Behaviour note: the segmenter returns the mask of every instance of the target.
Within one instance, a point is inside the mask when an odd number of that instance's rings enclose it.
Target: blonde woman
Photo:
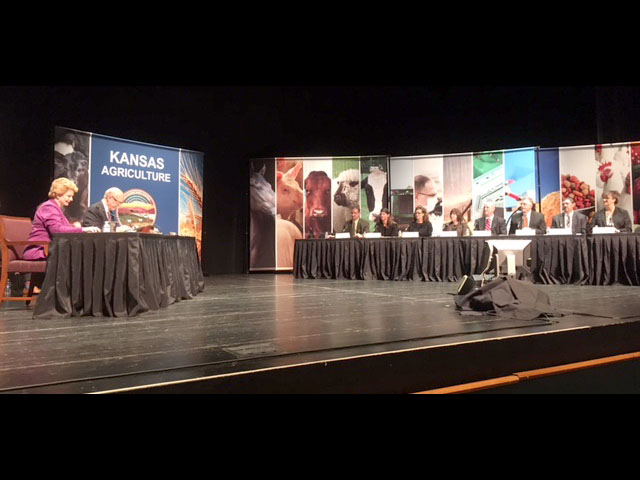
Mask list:
[[[51,241],[51,235],[57,233],[67,233],[98,232],[101,230],[96,227],[81,227],[70,224],[63,212],[63,208],[66,208],[72,202],[74,194],[78,191],[77,186],[69,179],[62,177],[52,182],[48,196],[49,200],[39,205],[35,214],[32,225],[32,230],[28,239],[30,241]],[[28,246],[25,250],[23,256],[23,260],[40,260],[45,259],[44,247],[40,246]]]

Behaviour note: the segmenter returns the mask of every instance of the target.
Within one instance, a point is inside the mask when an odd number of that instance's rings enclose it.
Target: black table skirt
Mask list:
[[[367,279],[441,281],[458,282],[464,275],[481,274],[485,269],[491,255],[486,239],[504,239],[508,237],[434,237],[419,239],[388,238],[368,239],[330,239],[296,240],[293,273],[296,278]],[[640,285],[640,236],[635,234],[585,236],[563,235],[517,236],[509,239],[530,239],[531,243],[527,251],[531,260],[530,270],[536,283],[551,284],[608,285],[616,284]]]
[[[116,317],[133,316],[148,311],[162,309],[177,301],[192,298],[204,289],[204,281],[194,237],[186,237],[131,233],[104,233],[100,234],[55,234],[51,243],[44,281],[34,309],[34,318],[70,317],[90,315]]]

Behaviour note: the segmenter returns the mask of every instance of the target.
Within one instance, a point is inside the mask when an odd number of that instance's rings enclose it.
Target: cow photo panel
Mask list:
[[[473,224],[472,212],[473,163],[471,154],[466,154],[462,155],[457,155],[445,156],[443,160],[443,191],[444,203],[443,218],[445,223],[450,221],[450,214],[453,209],[458,209],[467,223],[471,228]]]
[[[275,230],[276,210],[275,187],[276,183],[275,172],[275,159],[263,159],[250,161],[250,195],[249,199],[250,209],[250,257],[249,262],[250,270],[269,270],[275,268],[276,264],[275,253]]]
[[[332,168],[332,188],[331,186],[332,200],[333,232],[342,232],[346,221],[351,220],[351,208],[360,206],[360,166],[359,157],[339,157],[333,159]]]
[[[414,189],[413,170],[413,159],[405,157],[392,157],[389,161],[389,170],[391,197],[391,213],[398,224],[401,230],[405,230],[413,220],[414,205],[413,196]]]
[[[577,211],[588,217],[593,217],[596,210],[596,198],[595,185],[596,169],[594,168],[595,160],[595,150],[594,146],[587,146],[585,147],[564,147],[559,149],[559,164],[562,200],[568,197],[573,198],[576,202]]]
[[[627,211],[631,217],[633,209],[633,203],[631,185],[631,149],[629,144],[625,144],[607,145],[596,145],[594,148],[594,155],[596,175],[596,184],[595,193],[597,211],[605,207],[602,201],[602,195],[612,191],[619,193],[617,207]]]
[[[362,217],[370,222],[376,222],[378,218],[381,208],[389,208],[388,191],[388,157],[377,156],[360,158],[361,185],[361,209]],[[370,229],[374,230],[374,225],[370,225]]]
[[[276,268],[281,269],[291,269],[293,265],[293,260],[295,240],[302,238],[303,210],[303,192],[302,188],[303,176],[303,161],[299,158],[277,158],[276,164]]]
[[[332,232],[332,223],[331,210],[332,205],[331,190],[331,179],[333,168],[333,163],[331,158],[306,158],[303,163],[304,218],[303,233],[304,238],[324,238],[326,234]]]

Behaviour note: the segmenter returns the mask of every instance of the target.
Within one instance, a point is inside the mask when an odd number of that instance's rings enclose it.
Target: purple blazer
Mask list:
[[[71,225],[54,199],[50,199],[39,206],[34,217],[32,224],[32,229],[28,241],[51,241],[51,234],[60,233],[82,233],[82,228]],[[23,256],[23,260],[40,260],[45,259],[44,246],[28,246],[25,250]]]

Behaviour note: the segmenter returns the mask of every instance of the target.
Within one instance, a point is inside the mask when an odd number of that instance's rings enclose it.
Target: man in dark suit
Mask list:
[[[360,207],[356,206],[351,209],[351,215],[352,219],[345,222],[343,227],[342,232],[349,232],[351,237],[362,237],[364,233],[369,232],[369,224],[367,221],[360,218],[361,214]]]
[[[571,228],[573,234],[586,234],[587,226],[587,217],[575,211],[576,204],[574,199],[572,197],[568,197],[563,200],[562,204],[564,213],[554,216],[552,220],[552,228]]]
[[[533,210],[534,201],[528,197],[524,197],[520,203],[520,207],[521,211],[514,214],[511,220],[509,231],[509,235],[513,235],[518,230],[525,228],[530,228],[534,230],[536,234],[545,234],[547,230],[546,222],[544,215]]]
[[[504,218],[496,216],[495,213],[496,208],[494,203],[488,202],[483,205],[483,216],[475,220],[474,225],[474,231],[486,231],[490,230],[492,235],[507,235],[506,222]]]
[[[93,226],[103,229],[105,222],[114,222],[116,227],[121,226],[117,213],[117,209],[124,201],[124,194],[119,188],[113,187],[107,189],[102,200],[90,206],[83,216],[82,223],[82,227]]]

